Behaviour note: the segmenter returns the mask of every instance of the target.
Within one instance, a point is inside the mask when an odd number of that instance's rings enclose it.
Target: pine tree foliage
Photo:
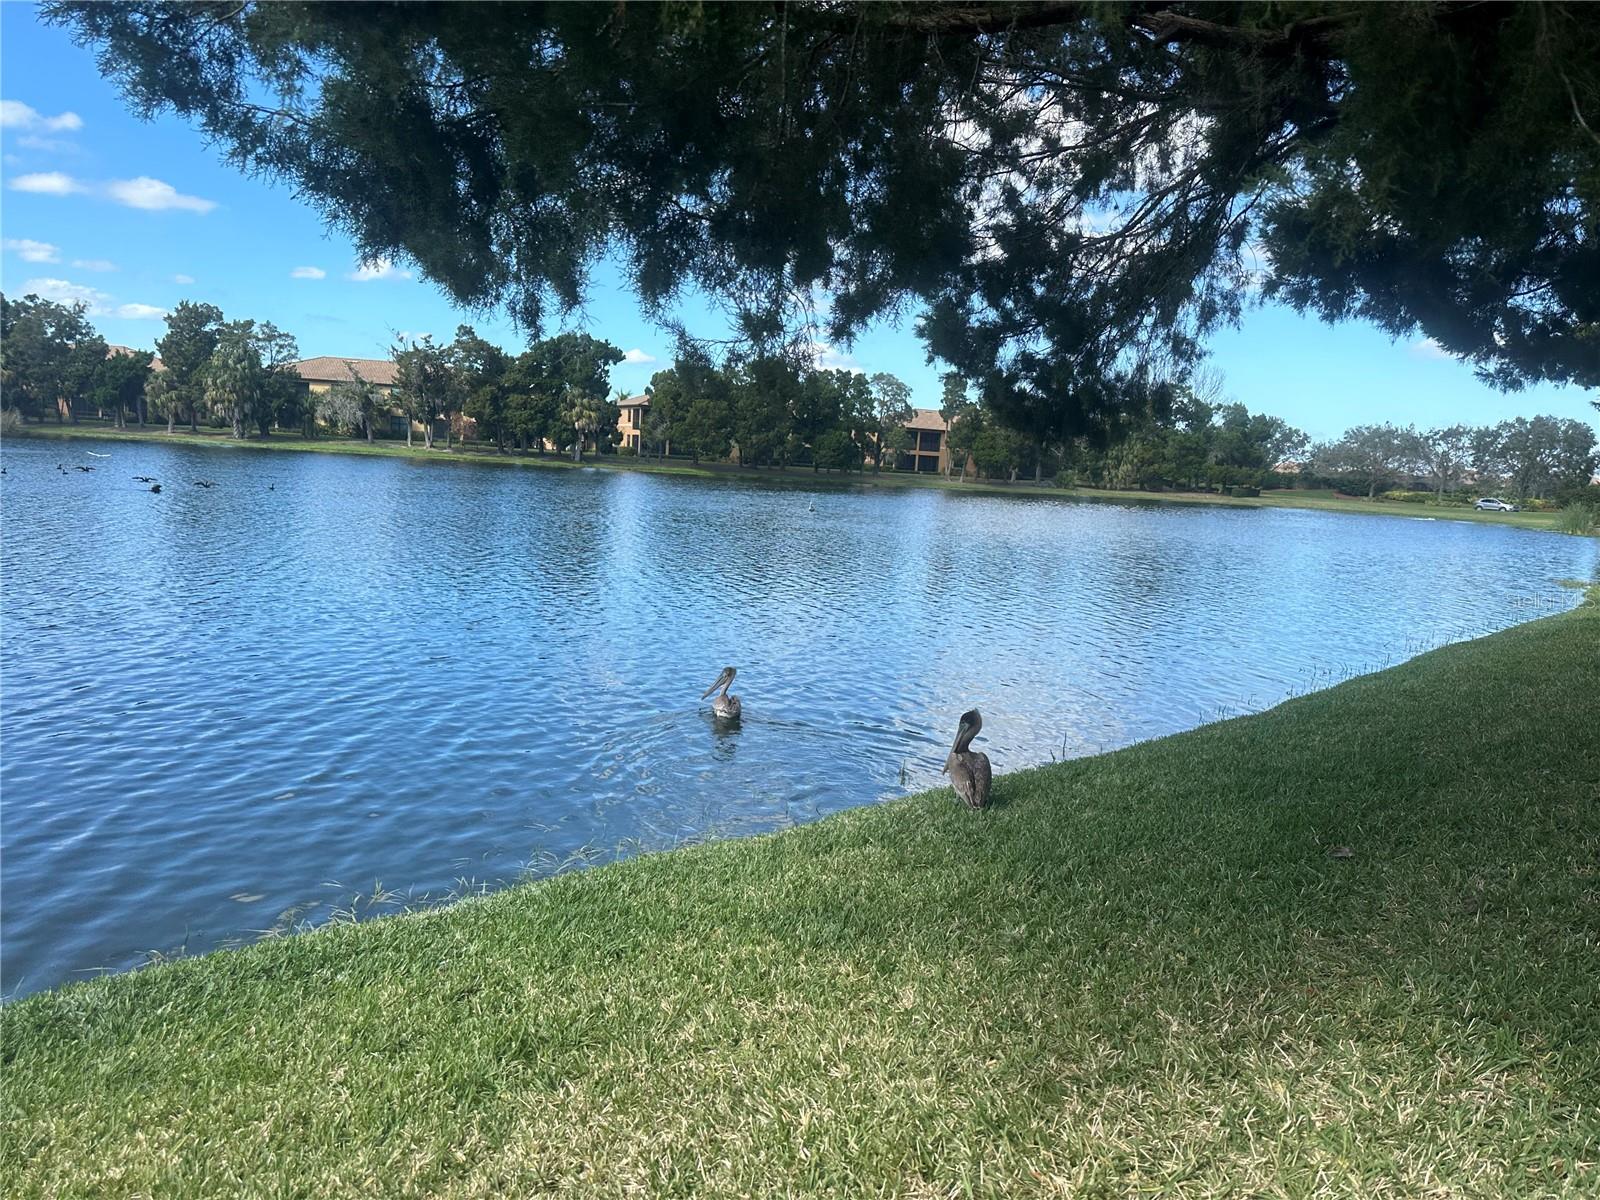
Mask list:
[[[534,332],[553,309],[574,310],[599,259],[620,256],[648,309],[663,317],[688,286],[734,305],[743,337],[771,344],[824,301],[825,333],[844,342],[875,317],[915,305],[930,351],[968,379],[1006,424],[1035,438],[1106,437],[1169,403],[1209,332],[1262,292],[1329,319],[1362,318],[1398,335],[1425,334],[1503,388],[1545,379],[1600,385],[1600,10],[1580,3],[1241,3],[899,2],[476,4],[171,3],[59,0],[44,11],[89,46],[142,114],[175,111],[196,122],[241,167],[286,179],[371,256],[408,256],[464,306],[502,303]]]

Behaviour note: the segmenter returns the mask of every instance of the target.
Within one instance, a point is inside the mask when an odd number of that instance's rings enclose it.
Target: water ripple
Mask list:
[[[1245,711],[1575,602],[1552,581],[1596,571],[1596,543],[1497,527],[1279,511],[799,488],[583,472],[434,467],[408,462],[112,443],[94,473],[57,472],[78,444],[7,443],[0,537],[0,795],[4,802],[0,986],[10,996],[161,953],[204,950],[336,915],[359,915],[581,864],[611,851],[778,828],[935,784],[956,714],[976,704],[986,714],[982,744],[1001,770],[1095,752]],[[725,662],[737,664],[747,715],[737,732],[718,729],[697,697]],[[163,480],[160,495],[129,481],[140,473]]]

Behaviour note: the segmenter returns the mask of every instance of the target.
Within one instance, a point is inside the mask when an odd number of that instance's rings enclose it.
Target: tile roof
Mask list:
[[[943,418],[938,410],[917,408],[913,410],[914,414],[912,419],[906,423],[905,427],[912,430],[947,431],[949,427],[948,422]]]
[[[116,355],[129,356],[140,353],[153,353],[149,351],[142,351],[135,348],[119,344],[107,344],[107,358]],[[151,366],[152,371],[160,372],[167,370],[158,355],[153,355]]]
[[[396,367],[393,360],[327,356],[322,356],[300,361],[296,365],[296,369],[301,378],[310,382],[330,382],[352,381],[351,367],[363,380],[382,386],[394,386],[396,382]]]

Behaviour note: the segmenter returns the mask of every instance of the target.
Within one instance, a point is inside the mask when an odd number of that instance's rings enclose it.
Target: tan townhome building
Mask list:
[[[645,419],[649,416],[650,397],[644,394],[624,398],[618,401],[620,412],[618,423],[618,446],[629,447],[642,454],[646,452],[643,440]]]
[[[905,424],[912,437],[910,448],[900,454],[896,469],[921,473],[941,473],[947,470],[949,459],[948,436],[949,424],[937,410],[915,408],[913,418]]]

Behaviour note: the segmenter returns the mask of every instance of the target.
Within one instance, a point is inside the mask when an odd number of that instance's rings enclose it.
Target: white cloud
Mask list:
[[[216,202],[178,192],[172,185],[151,177],[143,176],[134,179],[113,181],[107,185],[107,193],[113,200],[130,207],[152,211],[176,209],[204,214],[217,207]]]
[[[53,117],[47,117],[22,102],[11,100],[0,100],[0,127],[51,132],[75,131],[82,128],[83,121],[76,113],[66,111]]]
[[[318,280],[326,277],[326,270],[315,266],[297,266],[290,273],[291,278],[299,279]]]
[[[23,148],[54,154],[77,154],[82,151],[78,144],[68,139],[47,137],[34,134],[23,134],[16,138],[16,145]]]
[[[142,320],[164,318],[167,314],[166,310],[155,306],[137,303],[121,304],[114,311],[114,315],[124,319]]]
[[[641,349],[635,348],[626,351],[623,358],[623,363],[636,364],[650,364],[658,361],[656,357],[647,353]]]
[[[176,274],[172,277],[172,282],[181,285],[189,285],[196,282],[195,278],[189,275],[180,273]]]
[[[22,292],[64,304],[83,303],[91,316],[141,320],[158,319],[166,316],[166,310],[152,305],[136,303],[115,304],[113,296],[99,289],[56,278],[38,278],[29,280],[23,285]]]
[[[3,242],[4,249],[16,252],[23,261],[39,263],[55,263],[59,261],[59,247],[52,244],[28,239],[5,238]]]
[[[43,172],[21,175],[11,181],[11,189],[17,191],[61,196],[88,191],[82,183],[61,172]]]
[[[824,370],[842,370],[857,374],[865,374],[864,370],[849,352],[840,350],[828,343],[813,340],[812,352],[816,368]]]
[[[118,269],[113,262],[103,259],[79,259],[72,262],[73,267],[80,269],[98,272],[112,272]]]
[[[1434,359],[1449,359],[1453,357],[1434,339],[1430,337],[1412,343],[1408,348],[1410,352],[1420,357]]]
[[[352,281],[365,282],[380,280],[408,280],[412,278],[410,272],[397,267],[388,258],[379,258],[360,265],[346,277]]]
[[[22,289],[23,294],[34,294],[44,299],[66,304],[81,302],[89,306],[93,312],[103,312],[105,304],[112,299],[108,294],[89,286],[76,284],[58,278],[37,278],[26,281]]]

